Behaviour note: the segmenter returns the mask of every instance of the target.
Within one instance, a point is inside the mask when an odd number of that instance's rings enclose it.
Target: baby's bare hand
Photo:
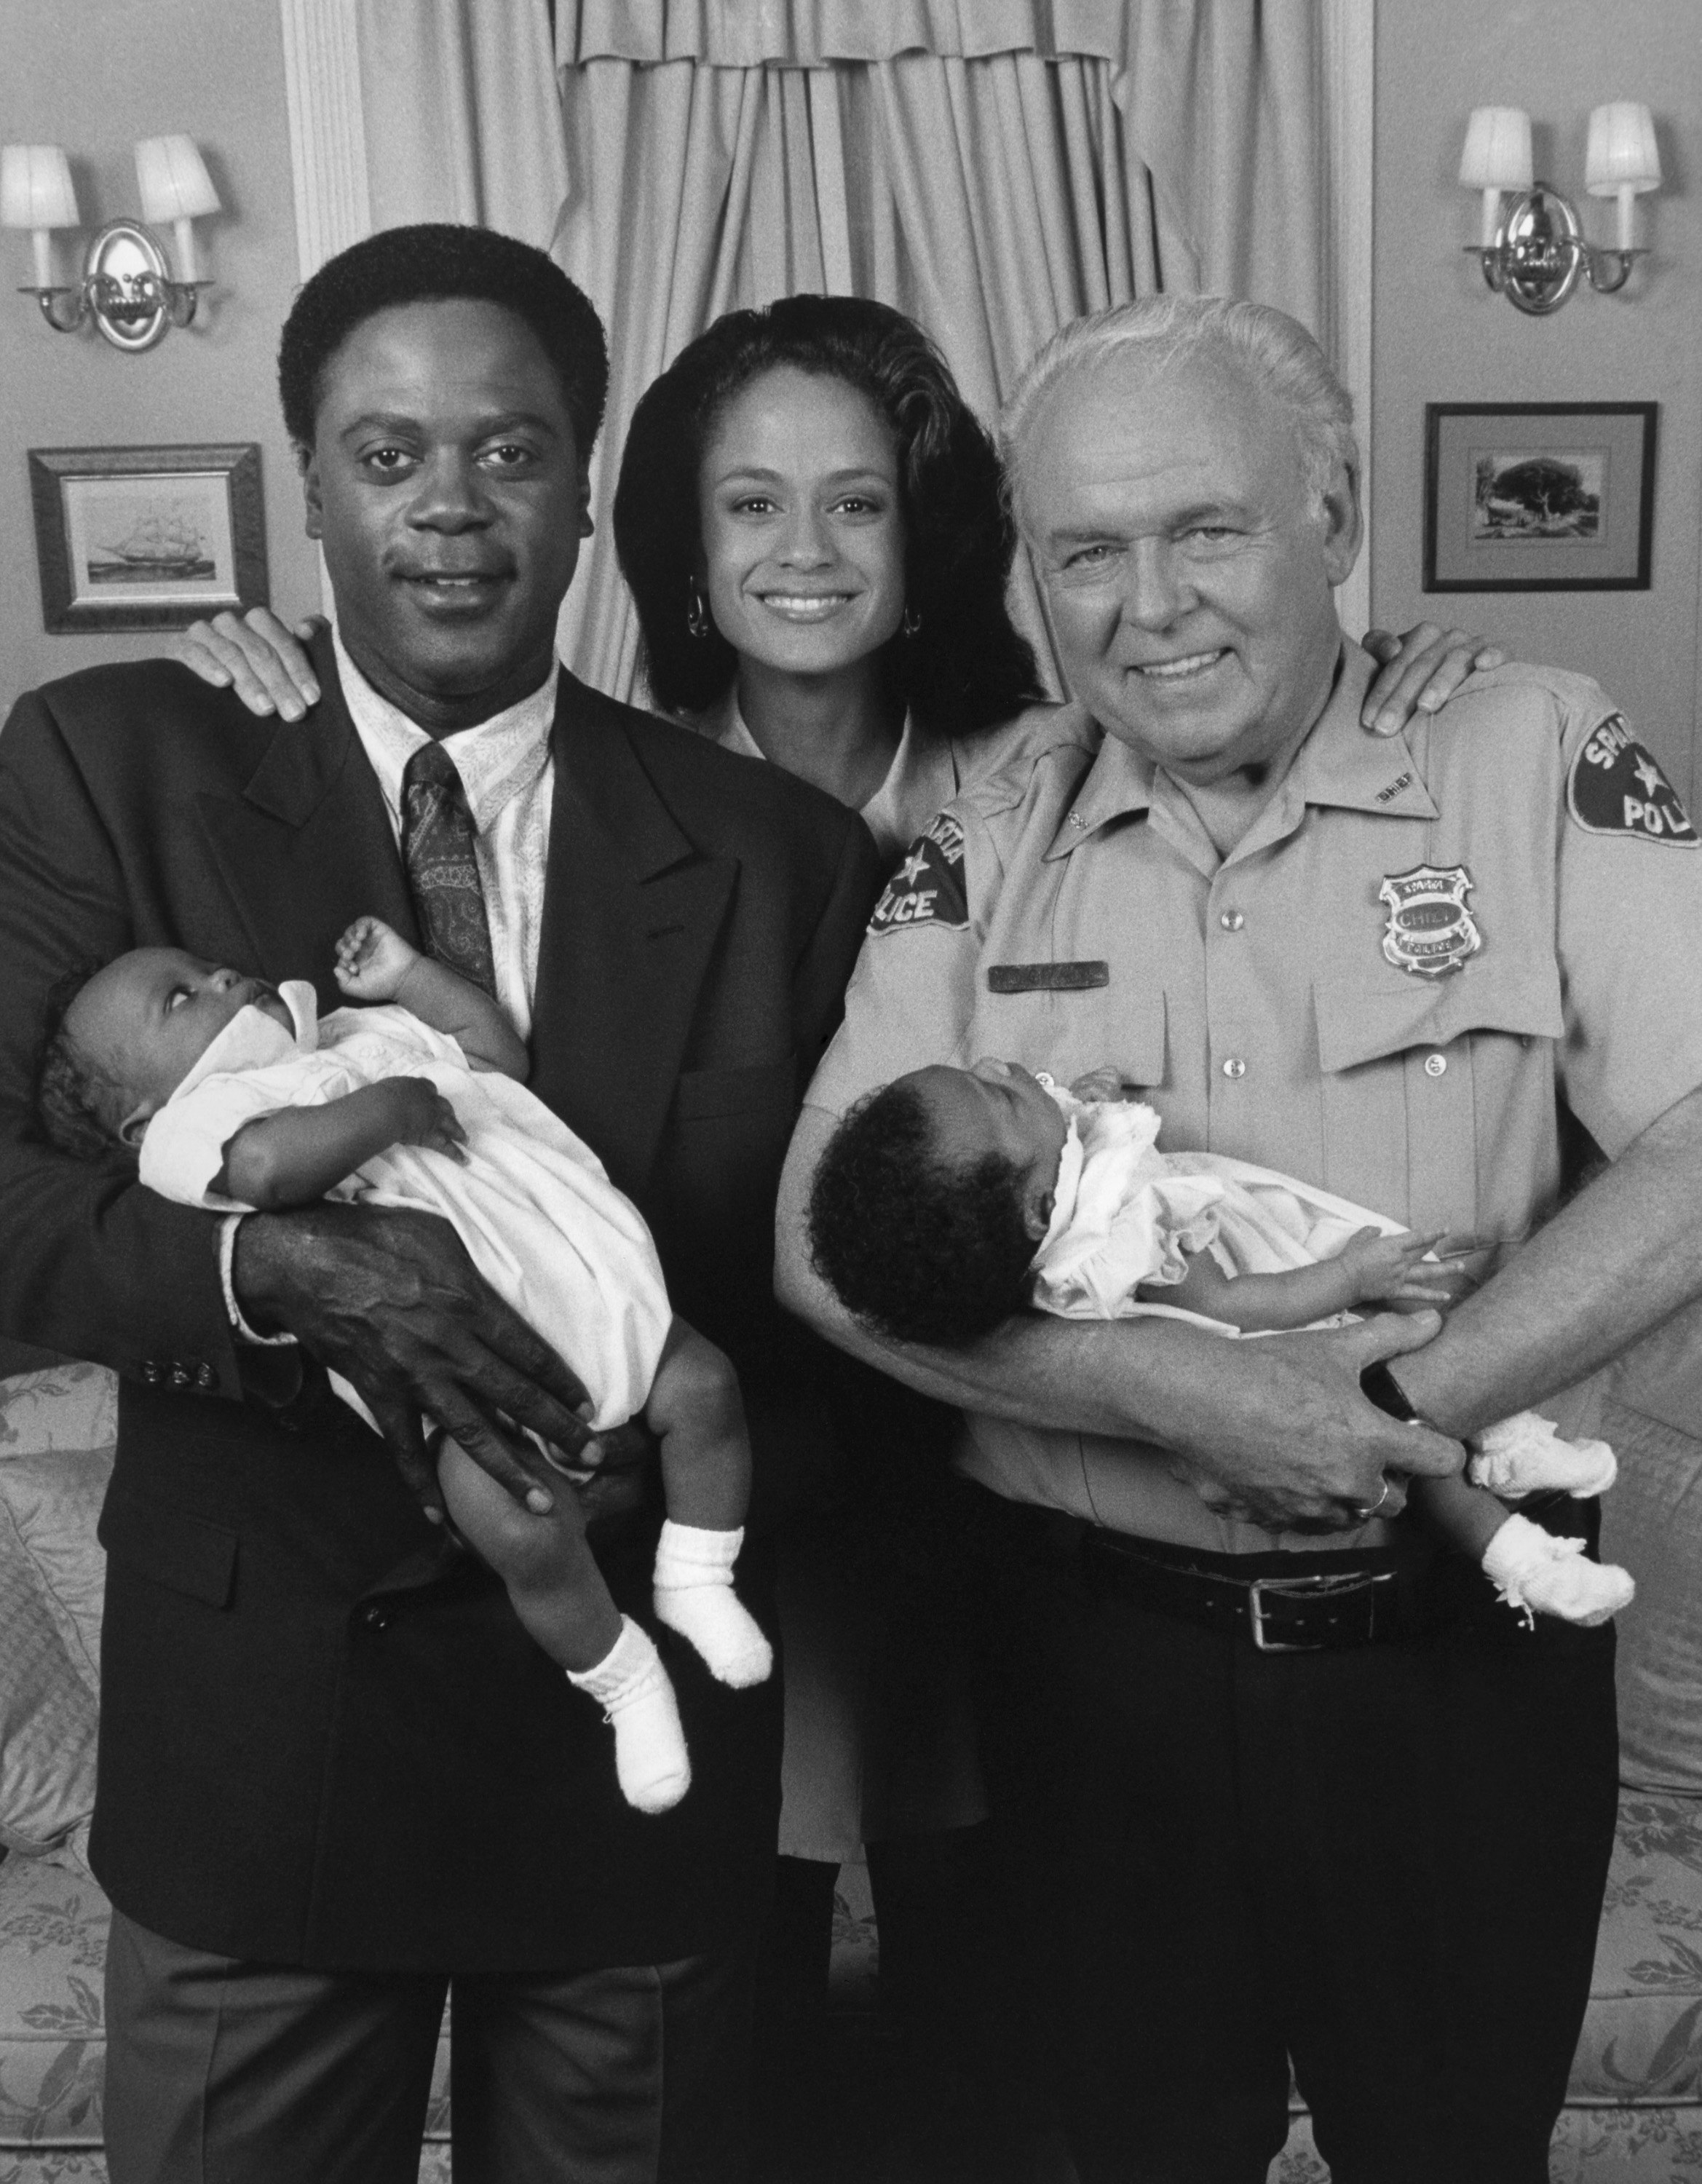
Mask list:
[[[339,989],[358,999],[371,1002],[393,1000],[420,952],[381,920],[368,915],[356,919],[345,931],[337,942],[334,972]]]
[[[1426,1256],[1442,1240],[1444,1231],[1420,1235],[1407,1232],[1390,1237],[1369,1226],[1355,1233],[1338,1256],[1354,1284],[1354,1302],[1373,1301],[1448,1304],[1454,1295],[1436,1263],[1424,1264]]]
[[[1069,1089],[1073,1096],[1083,1101],[1115,1102],[1123,1100],[1126,1095],[1121,1072],[1115,1066],[1105,1065],[1087,1072],[1072,1082]]]
[[[395,1103],[397,1128],[394,1143],[416,1145],[442,1153],[459,1163],[465,1164],[467,1134],[449,1100],[426,1078],[403,1077],[386,1080]]]

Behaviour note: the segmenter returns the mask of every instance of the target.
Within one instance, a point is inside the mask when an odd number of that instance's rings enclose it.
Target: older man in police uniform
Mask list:
[[[934,822],[884,897],[793,1146],[781,1208],[781,1295],[837,1340],[966,1412],[965,1505],[987,1580],[989,1763],[1020,1885],[1073,2153],[1085,2183],[1254,2184],[1283,2141],[1291,2057],[1337,2184],[1539,2184],[1585,2000],[1616,1804],[1611,1630],[1521,1623],[1477,1571],[1399,1518],[1407,1477],[1457,1467],[1463,1436],[1524,1403],[1546,1403],[1702,1288],[1702,856],[1673,791],[1603,693],[1582,677],[1520,666],[1473,677],[1438,716],[1383,744],[1357,725],[1369,663],[1340,632],[1331,595],[1353,565],[1360,529],[1349,404],[1303,330],[1260,306],[1163,298],[1067,328],[1032,368],[1006,415],[1007,457],[1075,702],[1025,723],[1004,763]],[[885,1346],[846,1317],[808,1264],[802,1212],[821,1145],[855,1098],[909,1067],[989,1055],[1071,1077],[1110,1064],[1162,1115],[1165,1141],[1282,1169],[1446,1238],[1466,1297],[1453,1312],[1238,1344],[1171,1321],[1082,1324],[1026,1316],[956,1355]],[[1568,1115],[1612,1163],[1562,1208]],[[1563,1501],[1531,1513],[1594,1544],[1595,1507]]]

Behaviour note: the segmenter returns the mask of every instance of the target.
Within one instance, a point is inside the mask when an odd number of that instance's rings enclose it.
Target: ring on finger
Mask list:
[[[1386,1473],[1382,1479],[1382,1490],[1377,1501],[1371,1504],[1355,1507],[1356,1521],[1362,1523],[1371,1521],[1382,1509],[1389,1495],[1392,1483]]]

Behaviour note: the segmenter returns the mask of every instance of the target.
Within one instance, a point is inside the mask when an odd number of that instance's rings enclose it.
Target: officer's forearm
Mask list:
[[[1395,1376],[1416,1408],[1446,1432],[1464,1435],[1581,1379],[1702,1292],[1702,1089],[1674,1104],[1555,1217],[1506,1268],[1452,1313],[1438,1339],[1426,1350],[1399,1360]]]

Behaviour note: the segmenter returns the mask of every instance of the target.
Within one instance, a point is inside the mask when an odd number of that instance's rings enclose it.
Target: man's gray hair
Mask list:
[[[1029,364],[1000,416],[999,443],[1014,513],[1024,531],[1025,466],[1029,443],[1057,383],[1126,355],[1137,355],[1154,374],[1201,353],[1214,354],[1241,373],[1291,416],[1313,510],[1319,514],[1338,465],[1359,470],[1351,398],[1312,337],[1293,317],[1266,305],[1223,298],[1159,294],[1080,318],[1060,330]]]

